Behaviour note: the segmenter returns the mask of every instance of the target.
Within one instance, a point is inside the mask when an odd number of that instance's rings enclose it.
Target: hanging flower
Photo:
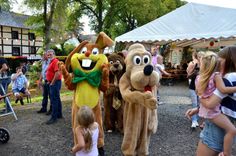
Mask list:
[[[214,42],[216,41],[212,40],[211,40],[209,44],[211,47],[214,46]]]

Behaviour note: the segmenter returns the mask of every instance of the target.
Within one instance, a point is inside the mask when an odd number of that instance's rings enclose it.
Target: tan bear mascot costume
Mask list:
[[[122,75],[124,74],[125,70],[125,66],[124,57],[123,53],[113,53],[111,54],[107,54],[109,65],[110,63],[109,83],[109,87],[107,91],[104,94],[104,116],[105,114],[104,121],[105,130],[109,132],[117,130],[122,133],[123,133],[123,112],[124,102],[121,95],[119,87],[119,81]]]
[[[150,138],[151,134],[156,132],[157,126],[157,110],[156,89],[156,85],[159,80],[159,75],[153,71],[153,67],[151,64],[151,53],[147,52],[142,44],[134,44],[129,47],[127,56],[125,60],[126,66],[126,71],[121,78],[119,85],[122,96],[125,101],[124,112],[124,136],[121,149],[125,156],[145,156],[149,154],[148,147],[149,149]]]
[[[100,91],[105,92],[109,85],[109,67],[107,57],[102,53],[105,47],[113,45],[113,42],[105,33],[101,32],[98,37],[95,43],[89,43],[88,41],[84,41],[73,50],[66,59],[65,66],[61,61],[59,65],[65,80],[65,83],[68,89],[74,90],[74,94],[72,106],[72,124],[73,132],[77,125],[76,115],[80,107],[86,105],[93,109],[95,115],[95,119],[99,126],[99,136],[98,143],[99,155],[104,155],[104,149],[103,151],[104,141],[104,134],[103,129],[101,107],[99,101]],[[74,134],[74,143],[77,144],[77,139]],[[72,73],[68,72],[72,71]]]

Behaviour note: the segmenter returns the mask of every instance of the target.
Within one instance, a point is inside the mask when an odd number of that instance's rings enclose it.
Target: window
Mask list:
[[[12,39],[19,39],[19,36],[18,31],[12,31]]]
[[[36,47],[32,46],[30,50],[31,50],[30,53],[31,54],[36,54]]]
[[[28,36],[29,40],[32,40],[30,41],[35,40],[35,34],[33,33],[28,33]]]
[[[12,47],[12,56],[20,56],[20,47]]]

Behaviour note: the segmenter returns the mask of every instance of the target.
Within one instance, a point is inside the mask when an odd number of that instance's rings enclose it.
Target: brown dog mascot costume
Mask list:
[[[116,130],[117,128],[119,132],[123,133],[123,108],[124,106],[123,101],[118,84],[121,77],[124,74],[125,70],[125,66],[124,57],[123,53],[113,53],[111,54],[106,54],[108,58],[108,61],[110,65],[109,82],[109,86],[108,90],[104,93],[104,116],[105,114],[104,120],[104,124],[106,131],[110,132]]]
[[[150,139],[151,134],[156,132],[157,126],[157,110],[156,89],[156,85],[159,80],[159,75],[153,71],[153,67],[151,64],[151,53],[147,52],[142,44],[134,44],[129,47],[127,56],[125,60],[126,66],[126,71],[121,78],[119,85],[122,96],[125,102],[124,111],[124,136],[121,149],[125,156],[145,156],[149,154],[148,150]]]
[[[104,134],[103,129],[101,107],[99,101],[100,91],[105,92],[109,85],[109,67],[107,57],[102,53],[105,47],[113,45],[113,42],[105,33],[101,32],[98,37],[95,43],[89,43],[88,41],[84,41],[79,45],[71,52],[67,58],[64,66],[63,62],[59,62],[59,67],[62,72],[67,88],[71,90],[74,90],[74,94],[72,106],[72,124],[73,132],[77,125],[76,115],[80,107],[85,105],[91,107],[95,115],[95,119],[99,126],[99,136],[98,143],[99,155],[104,155],[104,148],[103,150],[104,142]],[[74,144],[77,144],[77,139],[74,133]]]

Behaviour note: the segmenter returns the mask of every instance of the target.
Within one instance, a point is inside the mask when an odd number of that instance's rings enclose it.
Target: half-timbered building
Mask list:
[[[31,31],[30,27],[25,24],[25,22],[29,16],[7,11],[0,10],[0,56],[8,57],[13,56],[20,56],[30,58],[34,58],[36,59],[41,57],[36,54],[38,48],[42,47],[43,43],[43,38],[35,35],[36,34]]]

